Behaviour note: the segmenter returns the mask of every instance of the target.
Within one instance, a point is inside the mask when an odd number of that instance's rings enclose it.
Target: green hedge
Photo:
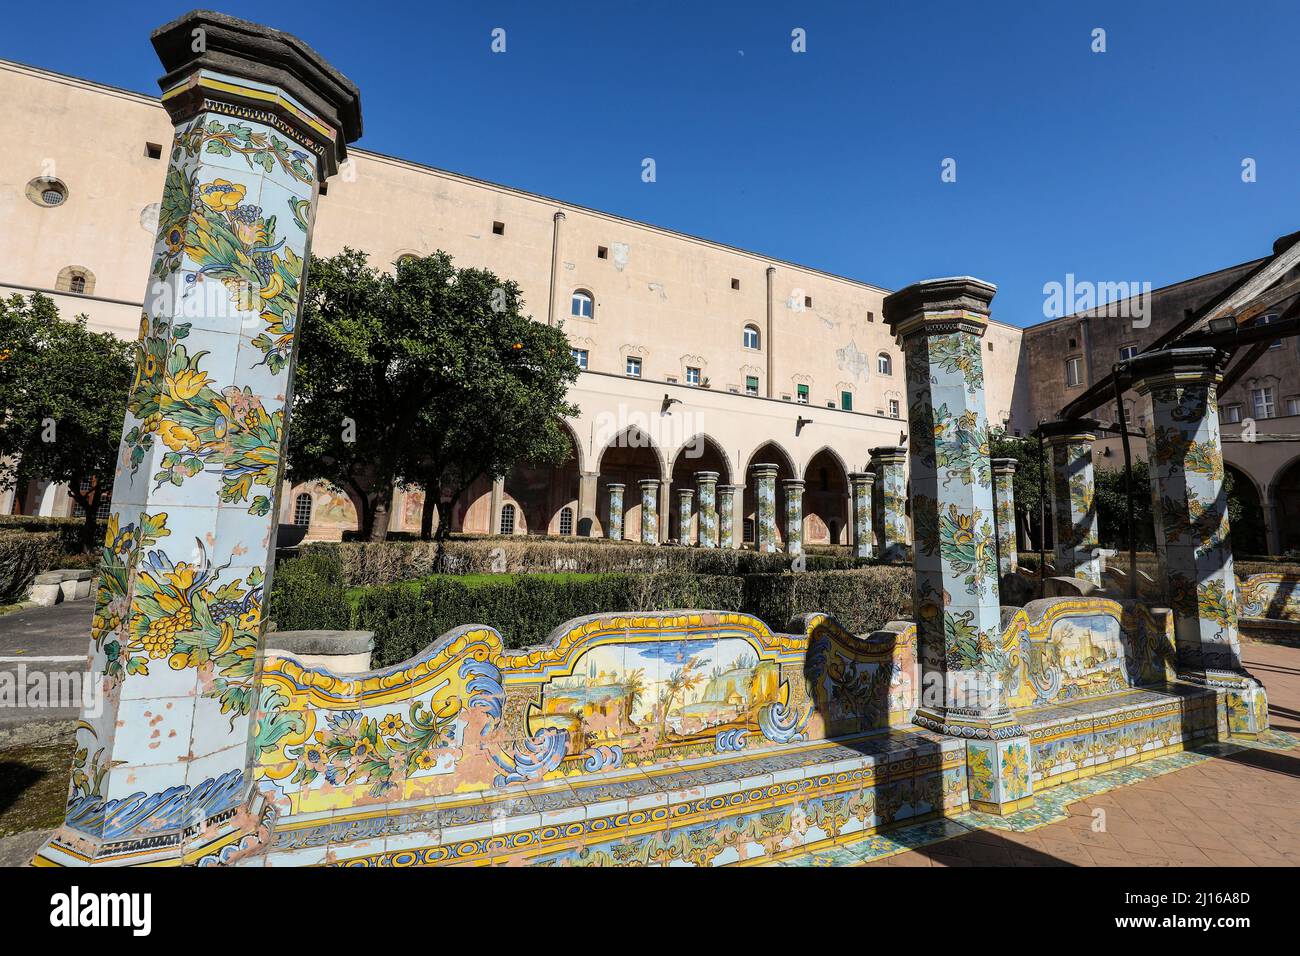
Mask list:
[[[375,667],[386,666],[406,660],[444,633],[463,624],[482,624],[497,628],[510,648],[544,643],[553,630],[572,618],[594,613],[665,610],[679,608],[742,611],[759,617],[775,630],[785,630],[797,615],[824,610],[854,632],[865,633],[911,614],[911,570],[886,566],[843,571],[734,575],[691,574],[687,572],[462,576],[432,576],[423,580],[345,590],[329,553],[310,554],[280,563],[275,574],[269,612],[278,630],[352,627],[376,632]]]
[[[351,618],[351,608],[347,600],[338,561],[327,553],[309,554],[277,564],[274,571],[269,606],[269,616],[279,631],[314,629],[347,629]]]
[[[65,554],[59,531],[34,531],[0,528],[0,603],[8,603],[22,598],[36,575],[45,571],[65,566],[61,561]]]
[[[739,575],[753,573],[775,573],[791,569],[793,559],[783,554],[761,554],[746,550],[669,547],[624,543],[551,540],[522,537],[472,540],[455,540],[443,543],[441,552],[436,542],[412,541],[317,543],[302,548],[304,554],[334,554],[347,586],[372,586],[425,578],[434,574],[516,573],[563,573],[680,572],[703,575]],[[872,564],[847,554],[808,554],[802,560],[806,571],[845,570]]]
[[[92,552],[88,553],[81,550],[81,532],[84,524],[81,518],[64,518],[24,515],[0,515],[0,533],[23,532],[56,533],[63,552],[62,558],[53,566],[67,568],[94,567],[98,566],[99,554]],[[99,521],[95,541],[102,541],[106,530],[106,522]]]

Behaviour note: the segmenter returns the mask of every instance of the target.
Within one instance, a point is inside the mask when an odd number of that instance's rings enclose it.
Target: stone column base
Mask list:
[[[57,830],[35,856],[31,865],[40,867],[129,866],[200,866],[229,864],[265,849],[273,832],[277,811],[260,790],[253,789],[241,803],[206,818],[194,825],[180,830],[161,831],[155,835],[115,840],[83,833],[65,824]],[[211,799],[211,794],[187,795],[191,799]]]
[[[1033,805],[1032,749],[1029,737],[1011,713],[993,715],[969,713],[956,709],[921,708],[914,715],[912,722],[928,730],[966,740],[966,778],[969,808],[980,812],[1005,815]]]
[[[1018,736],[1005,739],[987,740],[972,740],[967,742],[967,770],[970,808],[980,812],[1005,815],[1027,808],[1033,804],[1032,749],[1029,736]]]

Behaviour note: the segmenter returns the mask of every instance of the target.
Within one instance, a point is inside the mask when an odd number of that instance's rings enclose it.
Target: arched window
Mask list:
[[[759,331],[756,326],[751,324],[744,327],[743,336],[743,347],[756,350],[760,348],[761,339]]]
[[[92,272],[83,266],[77,265],[70,265],[61,269],[56,279],[55,288],[58,291],[89,295],[95,292],[95,278]]]
[[[313,505],[311,494],[304,492],[297,495],[294,502],[293,523],[297,526],[305,527],[310,525]]]
[[[573,535],[573,508],[565,506],[560,513],[559,522],[559,533],[562,535]]]
[[[581,289],[573,291],[571,303],[571,316],[590,319],[594,316],[594,301],[590,292]]]
[[[892,357],[886,352],[880,352],[877,357],[877,369],[879,374],[884,375],[892,375]]]
[[[515,530],[515,507],[513,503],[507,503],[503,505],[501,513],[500,532],[503,535],[513,535]]]

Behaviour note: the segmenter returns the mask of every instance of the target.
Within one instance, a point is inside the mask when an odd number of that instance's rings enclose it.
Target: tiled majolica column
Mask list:
[[[1254,736],[1268,728],[1267,700],[1264,689],[1243,669],[1238,628],[1239,599],[1229,532],[1217,398],[1225,355],[1209,347],[1168,350],[1144,354],[1128,363],[1136,390],[1152,402],[1151,426],[1147,431],[1156,538],[1162,578],[1168,582],[1168,598],[1174,614],[1180,677],[1222,690],[1230,734]]]
[[[659,544],[659,529],[657,503],[660,485],[660,481],[656,478],[642,479],[638,482],[641,494],[641,542],[648,544]]]
[[[900,446],[886,446],[870,449],[871,467],[876,471],[875,494],[880,500],[880,521],[881,555],[885,560],[902,561],[908,559],[907,490],[905,467],[907,448]]]
[[[738,490],[743,494],[743,486],[719,485],[717,491],[717,505],[719,524],[719,547],[723,549],[733,549],[739,546],[735,534],[734,519],[735,495]]]
[[[609,498],[609,518],[608,539],[618,541],[623,539],[623,526],[624,506],[623,497],[625,489],[625,485],[621,483],[609,483],[607,487]]]
[[[993,486],[995,531],[998,551],[999,575],[1015,574],[1018,568],[1018,558],[1015,529],[1015,513],[1013,483],[1018,464],[1017,459],[1007,458],[991,459]]]
[[[696,472],[698,495],[698,523],[697,546],[704,548],[716,548],[718,536],[718,517],[716,507],[716,495],[719,473],[712,471]]]
[[[1040,426],[1050,453],[1054,556],[1058,575],[1077,578],[1099,585],[1101,575],[1092,450],[1099,424],[1090,418],[1046,423]]]
[[[803,523],[803,498],[805,483],[802,479],[786,479],[781,482],[785,503],[786,526],[785,531],[785,552],[792,555],[799,555],[803,553],[802,527]]]
[[[264,705],[257,720],[263,615],[274,541],[301,295],[318,190],[361,131],[357,89],[296,38],[221,14],[196,11],[157,30],[151,39],[164,65],[162,103],[175,123],[118,461],[91,632],[90,671],[102,677],[103,706],[79,723],[65,823],[36,857],[39,864],[169,864],[226,862],[259,848],[275,816],[251,780],[250,767],[264,741],[272,744],[299,719]],[[125,238],[102,234],[97,241],[110,246]]]
[[[853,496],[854,540],[855,556],[861,558],[871,558],[874,552],[874,535],[872,521],[872,492],[875,479],[875,474],[868,472],[855,472],[848,475]]]
[[[755,464],[752,469],[753,480],[756,494],[755,511],[755,550],[761,553],[775,553],[777,549],[776,480],[778,472],[778,466],[774,464]]]
[[[678,544],[685,546],[691,543],[694,490],[684,488],[677,490]]]
[[[885,298],[884,317],[905,354],[909,418],[911,498],[914,534],[914,596],[922,674],[920,703],[914,719],[920,726],[967,739],[968,785],[972,808],[1005,814],[1032,802],[1029,740],[1008,707],[1002,682],[1001,627],[993,519],[993,501],[981,344],[995,287],[965,276],[917,283]]]

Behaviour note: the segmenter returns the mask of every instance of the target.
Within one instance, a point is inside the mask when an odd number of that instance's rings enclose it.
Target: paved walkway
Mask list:
[[[1066,807],[1067,819],[1030,830],[977,829],[869,863],[873,866],[1010,866],[1018,865],[1085,866],[1300,866],[1300,747],[1287,750],[1245,748],[1229,754],[1191,762],[1188,766],[1080,800]],[[1268,687],[1271,727],[1300,738],[1300,648],[1249,643],[1243,649],[1248,668]]]
[[[0,615],[0,675],[10,675],[13,686],[26,689],[20,706],[0,708],[0,742],[13,741],[21,731],[22,739],[45,738],[63,729],[80,715],[81,680],[86,668],[90,622],[94,606],[93,596],[79,600],[66,601],[49,608],[35,607]],[[39,681],[41,694],[35,693]]]

